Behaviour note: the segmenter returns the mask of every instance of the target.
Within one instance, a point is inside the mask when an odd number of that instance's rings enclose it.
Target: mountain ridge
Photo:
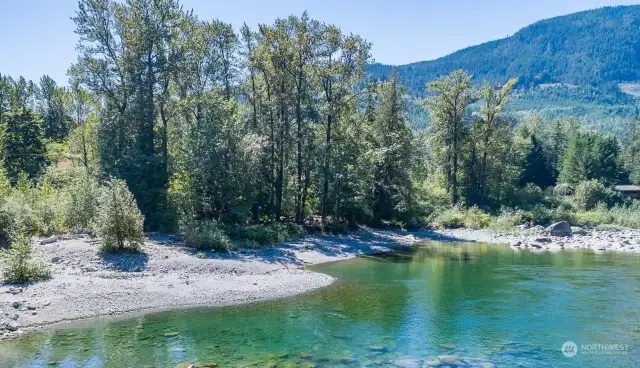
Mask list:
[[[368,66],[369,80],[386,79],[394,68],[413,94],[421,94],[424,90],[424,84],[455,69],[463,69],[473,75],[476,83],[486,80],[492,82],[502,82],[511,77],[519,77],[519,87],[530,88],[541,84],[560,83],[595,87],[610,92],[619,91],[617,84],[637,82],[640,77],[640,5],[598,8],[540,20],[519,30],[511,36],[467,47],[433,60],[428,60],[399,65],[375,63]]]

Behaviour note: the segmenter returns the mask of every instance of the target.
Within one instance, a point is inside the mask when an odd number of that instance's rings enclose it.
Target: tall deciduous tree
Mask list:
[[[447,178],[447,189],[450,194],[452,203],[456,204],[459,198],[458,187],[459,163],[462,144],[466,138],[467,130],[464,123],[469,105],[475,101],[476,97],[471,84],[471,76],[461,70],[457,70],[427,84],[427,89],[431,95],[425,101],[425,105],[430,114],[434,132],[438,146],[437,152]]]

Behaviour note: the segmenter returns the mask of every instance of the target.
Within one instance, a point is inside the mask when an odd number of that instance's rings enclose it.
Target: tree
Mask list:
[[[488,83],[480,90],[479,96],[484,101],[480,111],[481,118],[475,120],[471,128],[474,145],[472,152],[480,157],[476,165],[472,165],[473,169],[477,171],[475,183],[470,186],[472,194],[469,202],[476,205],[483,206],[486,198],[487,183],[493,169],[501,168],[505,163],[503,159],[508,148],[508,143],[511,132],[509,121],[503,118],[502,114],[510,100],[513,87],[517,84],[517,79],[511,79],[499,89]]]
[[[138,251],[143,243],[144,239],[143,224],[144,218],[137,206],[134,198],[124,181],[115,179],[111,179],[107,184],[107,188],[102,196],[99,210],[95,225],[97,234],[102,239],[103,245],[103,251],[110,252],[128,250]]]
[[[392,73],[391,78],[388,82],[380,83],[377,88],[378,102],[375,113],[374,138],[374,147],[376,160],[373,167],[375,181],[373,191],[374,222],[378,222],[382,219],[406,218],[406,214],[411,213],[411,181],[410,172],[412,164],[412,134],[405,117],[405,108],[401,89],[395,73]]]
[[[528,184],[534,184],[541,188],[546,188],[553,185],[554,183],[553,173],[546,153],[540,140],[534,134],[530,136],[530,146],[524,162],[524,168],[520,176],[520,186],[524,187]]]
[[[347,36],[343,35],[339,28],[332,26],[326,26],[322,33],[321,43],[319,47],[319,59],[316,71],[316,77],[321,89],[324,101],[325,133],[323,164],[321,211],[322,221],[326,223],[330,202],[329,186],[331,179],[330,165],[332,154],[332,128],[339,115],[353,97],[353,88],[363,77],[365,73],[365,66],[370,58],[370,51],[371,45],[360,37],[352,35]]]
[[[5,117],[6,123],[4,131],[4,164],[8,175],[12,182],[17,182],[19,174],[22,172],[26,173],[30,179],[34,179],[38,177],[46,165],[45,148],[41,126],[41,121],[38,115],[33,112],[30,108],[24,107],[7,113]]]
[[[563,162],[562,169],[559,178],[560,182],[574,184],[581,181],[596,179],[608,185],[615,184],[621,176],[621,164],[619,156],[620,150],[616,138],[612,136],[603,136],[593,131],[586,130],[577,132],[573,136],[569,142]]]
[[[71,118],[68,114],[70,107],[69,94],[62,88],[58,87],[55,81],[50,77],[46,75],[41,78],[37,96],[38,101],[37,106],[37,111],[42,119],[42,126],[43,134],[46,139],[51,139],[56,141],[60,141],[66,138],[71,128]]]
[[[439,78],[427,84],[427,88],[430,94],[424,103],[430,114],[436,139],[438,155],[447,177],[447,190],[451,197],[452,204],[456,204],[458,200],[458,178],[460,150],[467,133],[464,124],[468,106],[476,99],[471,83],[471,76],[461,70],[456,70],[450,74]]]

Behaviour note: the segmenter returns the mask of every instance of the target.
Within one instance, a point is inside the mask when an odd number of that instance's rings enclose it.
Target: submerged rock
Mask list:
[[[469,365],[463,361],[460,357],[453,355],[442,355],[438,357],[438,358],[442,364],[451,365],[461,367],[466,367]]]
[[[175,368],[216,368],[219,366],[218,363],[212,363],[196,362],[190,363],[192,362],[188,362],[186,363],[182,363],[175,366]]]

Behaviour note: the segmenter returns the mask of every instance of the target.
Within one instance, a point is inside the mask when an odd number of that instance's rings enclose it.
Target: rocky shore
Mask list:
[[[496,231],[485,229],[478,230],[468,229],[449,229],[440,231],[441,235],[467,241],[508,244],[515,250],[550,251],[555,251],[586,248],[598,252],[612,251],[632,253],[640,255],[640,229],[585,229],[577,227],[571,227],[567,222],[559,222],[547,228],[540,226],[515,228],[509,231]]]
[[[563,234],[539,227],[531,228],[518,228],[503,232],[463,229],[407,231],[362,229],[343,236],[314,235],[275,247],[258,250],[240,250],[225,254],[209,252],[201,254],[192,249],[182,247],[175,237],[150,233],[141,253],[107,255],[100,253],[98,240],[88,236],[76,235],[34,240],[34,250],[38,258],[51,267],[53,276],[50,280],[32,284],[18,285],[0,284],[0,338],[7,338],[23,332],[58,323],[103,316],[117,316],[136,311],[169,309],[186,307],[230,305],[290,296],[325,287],[335,280],[330,276],[305,270],[304,266],[345,259],[378,252],[391,251],[423,240],[462,241],[510,244],[515,251],[559,251],[576,248],[590,248],[596,252],[619,251],[640,254],[640,230],[587,230],[563,226]]]

